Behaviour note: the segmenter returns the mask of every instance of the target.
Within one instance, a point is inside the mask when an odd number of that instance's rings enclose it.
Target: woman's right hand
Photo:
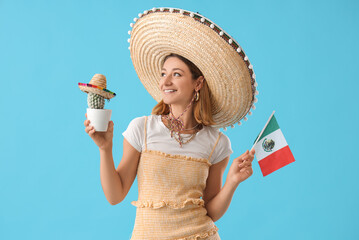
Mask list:
[[[114,125],[113,121],[110,121],[108,127],[107,132],[96,132],[93,126],[90,126],[90,120],[86,119],[84,122],[85,127],[85,132],[92,138],[95,143],[100,149],[105,150],[111,148],[112,150],[112,145],[113,135]],[[87,119],[87,112],[85,115]]]

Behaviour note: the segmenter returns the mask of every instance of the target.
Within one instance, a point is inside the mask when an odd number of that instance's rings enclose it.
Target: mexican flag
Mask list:
[[[263,176],[265,176],[291,163],[295,161],[294,157],[289,147],[277,122],[273,112],[262,131],[258,136],[254,144],[255,154],[262,172]]]

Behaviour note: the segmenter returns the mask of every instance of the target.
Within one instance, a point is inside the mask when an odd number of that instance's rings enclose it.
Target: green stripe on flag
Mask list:
[[[258,142],[263,138],[273,132],[277,130],[278,128],[279,130],[279,126],[276,119],[274,115],[273,115],[270,121],[267,126],[262,135],[258,141]]]
[[[256,141],[260,133],[261,132],[259,132],[253,143],[253,145]]]

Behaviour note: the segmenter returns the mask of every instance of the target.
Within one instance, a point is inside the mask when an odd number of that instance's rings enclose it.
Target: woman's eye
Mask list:
[[[173,73],[174,76],[180,77],[182,75],[179,73]],[[161,77],[163,77],[167,75],[165,73],[161,73]]]

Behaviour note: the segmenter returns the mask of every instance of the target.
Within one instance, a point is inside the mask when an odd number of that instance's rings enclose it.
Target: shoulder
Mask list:
[[[147,116],[143,116],[134,118],[129,124],[129,128],[134,129],[134,128],[137,129],[143,130],[145,125],[146,119],[147,119],[146,127],[147,125],[149,129],[150,128],[151,128],[156,125],[158,125],[157,124],[159,120],[159,115],[151,115]]]
[[[132,120],[129,124],[127,128],[122,134],[131,145],[139,152],[143,151],[142,150],[144,139],[144,129],[145,121],[147,116],[140,116],[142,117],[137,117]]]
[[[210,127],[206,127],[209,137],[214,140],[213,147],[214,147],[213,154],[210,160],[212,164],[213,164],[217,163],[221,161],[225,158],[229,156],[233,153],[231,146],[231,143],[229,137],[222,132],[220,132],[218,128]]]
[[[136,123],[144,123],[146,118],[149,120],[147,121],[158,121],[160,115],[146,115],[148,116],[144,116],[138,117],[133,119],[132,121]]]
[[[130,125],[138,126],[142,125],[143,127],[145,120],[146,116],[140,116],[142,117],[137,117],[131,120]]]
[[[129,134],[133,134],[138,135],[142,133],[144,128],[144,124],[145,122],[146,116],[141,116],[143,117],[137,117],[131,120],[125,132],[124,132],[127,137],[128,137]]]
[[[221,131],[221,136],[219,142],[222,146],[229,146],[231,145],[231,141],[230,141],[229,137],[222,132]]]
[[[222,132],[220,132],[218,128],[213,127],[209,126],[205,126],[205,129],[204,129],[207,133],[208,137],[213,138],[217,140],[218,138],[218,144],[225,145],[226,145],[230,144],[230,140],[229,137]],[[220,134],[220,138],[219,136]]]

